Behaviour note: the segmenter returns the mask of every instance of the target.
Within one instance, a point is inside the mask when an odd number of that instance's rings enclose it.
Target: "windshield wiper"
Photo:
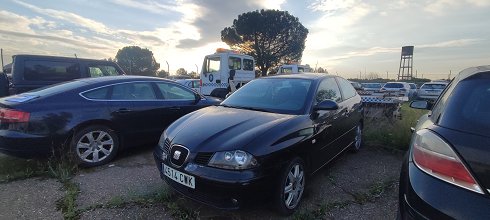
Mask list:
[[[273,113],[274,112],[264,109],[252,107],[240,106],[233,106],[225,104],[221,104],[218,106],[221,106],[229,108],[243,109],[257,111],[265,112],[269,112]]]

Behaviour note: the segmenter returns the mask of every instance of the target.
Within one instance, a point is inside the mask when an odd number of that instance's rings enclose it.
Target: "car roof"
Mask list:
[[[62,59],[71,60],[85,61],[89,62],[113,62],[102,59],[92,59],[73,57],[54,56],[44,55],[38,55],[22,54],[18,54],[13,56],[15,59],[15,57],[24,58],[45,59],[55,59],[60,60]]]
[[[486,72],[490,72],[490,65],[485,65],[483,66],[479,66],[467,68],[463,70],[459,73],[458,72],[457,79],[459,80],[463,80],[467,78],[477,74],[479,73]]]
[[[86,78],[76,79],[76,81],[79,81],[84,82],[88,84],[103,83],[119,82],[134,81],[156,81],[154,80],[160,81],[164,81],[171,82],[175,83],[175,81],[162,78],[145,76],[124,75],[119,75],[121,76],[107,76],[90,78]]]
[[[314,79],[327,78],[331,78],[336,76],[328,75],[327,75],[323,73],[314,73],[304,72],[297,74],[280,74],[272,76],[264,77],[262,78],[285,78],[304,79]]]

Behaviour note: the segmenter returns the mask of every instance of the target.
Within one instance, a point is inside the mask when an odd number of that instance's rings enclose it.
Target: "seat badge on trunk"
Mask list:
[[[173,157],[175,160],[179,160],[181,153],[180,151],[176,150],[174,153]]]

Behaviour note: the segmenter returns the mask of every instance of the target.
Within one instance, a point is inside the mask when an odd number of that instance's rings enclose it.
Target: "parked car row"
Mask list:
[[[364,91],[360,94],[368,94],[380,92],[385,93],[391,96],[405,96],[412,99],[423,99],[435,101],[447,85],[449,83],[445,82],[433,81],[435,82],[424,83],[419,89],[415,83],[398,82],[376,83],[362,83],[352,82],[353,86],[359,91]]]

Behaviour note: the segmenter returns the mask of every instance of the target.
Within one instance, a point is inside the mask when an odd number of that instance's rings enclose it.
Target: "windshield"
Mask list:
[[[385,84],[384,88],[404,88],[403,84],[399,83],[389,83]]]
[[[442,90],[447,86],[444,84],[425,84],[420,88],[423,89],[438,89]]]
[[[207,57],[204,62],[204,73],[208,73],[217,72],[220,70],[220,58],[219,56],[217,57]]]
[[[240,108],[248,108],[263,111],[286,114],[303,114],[306,107],[308,94],[311,89],[312,84],[312,80],[301,79],[269,78],[252,80],[234,93],[224,101],[222,103],[224,106]]]

